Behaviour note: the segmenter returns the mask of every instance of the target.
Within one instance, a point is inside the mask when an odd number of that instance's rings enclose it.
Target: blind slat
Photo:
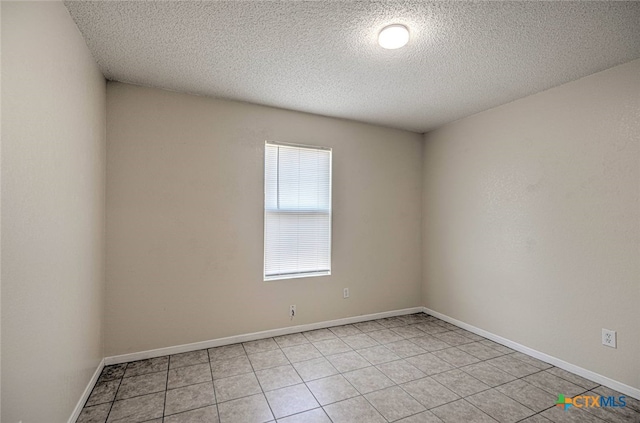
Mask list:
[[[265,279],[275,279],[330,274],[331,264],[331,150],[265,143],[265,254],[264,273]]]

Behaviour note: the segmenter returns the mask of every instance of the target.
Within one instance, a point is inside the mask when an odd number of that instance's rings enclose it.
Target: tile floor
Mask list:
[[[585,393],[597,395],[621,395],[605,387],[503,346],[425,314],[419,313],[226,346],[105,367],[77,422],[81,423],[128,422],[173,423],[228,422],[249,423],[273,422],[288,423],[366,423],[387,422],[420,423],[528,422],[640,422],[640,401],[627,397],[627,408],[580,409],[573,407],[566,411],[554,406],[558,393],[573,396]]]

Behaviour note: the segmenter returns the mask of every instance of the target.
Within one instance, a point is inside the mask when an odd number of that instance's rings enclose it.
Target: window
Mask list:
[[[331,275],[331,165],[332,153],[330,148],[315,147],[266,142],[265,147],[265,192],[264,215],[265,234],[264,249],[264,280],[269,280],[326,275]]]

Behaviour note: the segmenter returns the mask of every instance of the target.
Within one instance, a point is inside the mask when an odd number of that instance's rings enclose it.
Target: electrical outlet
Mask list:
[[[296,305],[290,305],[289,316],[292,320],[294,318],[297,312],[296,311]]]
[[[349,298],[350,294],[349,293],[349,288],[344,288],[343,293],[343,298]]]
[[[616,331],[609,330],[603,328],[602,331],[602,344],[609,347],[616,348]]]

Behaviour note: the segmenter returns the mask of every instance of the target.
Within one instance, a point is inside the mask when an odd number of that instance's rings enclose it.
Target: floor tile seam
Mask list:
[[[283,388],[286,388],[290,386],[294,386],[298,385],[303,384],[307,389],[320,408],[322,408],[322,406],[311,389],[308,387],[306,382],[302,377],[291,361],[289,359],[286,354],[283,353],[289,364],[298,377],[302,382],[301,383],[297,383],[293,385],[285,386]],[[262,387],[262,384],[260,384],[260,388],[265,392],[265,400],[267,401],[267,405],[269,402],[269,400],[266,400],[266,393]],[[274,419],[278,420],[272,410],[271,414],[273,414]],[[278,389],[282,389],[282,388],[278,388],[276,389],[272,389],[270,392],[276,391]],[[258,383],[260,383],[260,379],[256,376],[256,379],[258,379]],[[327,412],[323,410],[324,413],[328,416]],[[269,404],[269,407],[271,407],[271,404]],[[328,363],[332,365],[333,366],[330,362]],[[336,376],[334,375],[329,375],[332,376]],[[328,377],[330,376],[325,376]],[[288,417],[290,416],[285,416]]]
[[[546,364],[550,366],[542,369],[540,370],[548,370],[552,368],[557,367],[552,365],[541,360],[539,360],[527,354],[521,353],[522,354],[535,360],[541,361],[541,362]],[[533,367],[539,368],[541,368],[536,365],[531,364],[526,362],[526,361],[521,359],[516,356],[515,356],[511,358],[513,358],[520,361]],[[512,356],[518,353],[520,351],[514,351],[514,352],[506,354],[504,355],[507,356]]]
[[[324,356],[328,361],[328,357],[337,355],[342,354],[351,353],[349,352],[354,352],[360,357],[364,359],[366,360],[364,361],[370,362],[358,352],[359,351],[354,349],[350,351],[346,351],[342,353],[332,354],[328,356]]]
[[[321,356],[320,357],[316,357],[308,358],[303,360],[292,362],[287,355],[286,357],[286,353],[282,352],[284,353],[286,358],[288,359],[291,364],[291,365],[308,361],[320,358],[327,358],[323,356],[322,355],[320,352]]]
[[[588,413],[592,416],[603,421],[603,422],[607,422],[608,420],[603,419],[598,416],[597,416],[594,414],[589,412],[587,407],[587,409],[583,410]],[[580,396],[592,390],[587,389],[587,390],[584,391],[577,395],[575,396]]]
[[[123,369],[123,376],[106,381],[101,382],[96,384],[92,390],[91,394],[90,393],[89,398],[98,385],[107,382],[118,381],[118,388],[116,388],[116,392],[113,400],[112,401],[96,404],[89,406],[85,405],[82,409],[95,406],[109,403],[113,403],[127,399],[134,398],[155,393],[163,392],[161,391],[152,392],[145,394],[121,399],[117,399],[117,394],[124,380],[129,378],[150,375],[150,374],[159,373],[166,371],[167,373],[167,380],[165,383],[166,386],[164,392],[174,389],[178,389],[182,387],[190,386],[202,383],[207,383],[207,381],[190,384],[179,387],[168,389],[168,374],[171,370],[207,363],[199,363],[171,368],[171,357],[179,354],[172,354],[174,355],[166,355],[167,359],[167,369],[158,371],[139,374],[134,375],[130,376],[125,376],[126,372],[128,368],[129,364],[141,361],[149,360],[151,359],[133,360],[133,361],[124,363],[125,365]],[[196,350],[197,351],[206,351],[209,358],[208,362],[210,366],[212,361],[208,350],[212,348],[204,348],[206,349]],[[214,378],[212,373],[212,383]],[[246,350],[245,348],[245,356],[246,354]],[[179,353],[184,354],[186,353]]]
[[[316,359],[320,358],[324,358],[330,366],[334,368],[338,373],[335,373],[331,375],[324,376],[314,379],[304,380],[304,379],[296,367],[291,362],[291,366],[298,376],[302,381],[304,383],[311,382],[329,377],[334,376],[337,374],[342,374],[330,361],[325,358],[327,357],[316,357]],[[306,360],[304,361],[309,361],[314,360],[313,358],[310,360]],[[302,364],[302,361],[297,362]]]
[[[605,396],[594,391],[594,390],[602,387],[609,389],[613,389],[600,384],[599,385],[595,387],[588,390],[588,392],[592,392],[597,395],[600,396]],[[640,414],[640,410],[637,410],[631,407],[627,407],[630,409],[634,412]],[[622,394],[626,397],[627,397],[627,395]],[[629,396],[628,396],[629,398],[634,398]]]
[[[142,397],[142,396],[156,394],[162,392],[167,392],[166,381],[165,382],[165,388],[162,390],[155,391],[142,394],[138,395],[134,395],[126,398],[122,398],[118,399],[118,394],[120,391],[121,386],[122,388],[122,383],[126,378],[122,378],[115,394],[114,398],[111,402],[115,403],[116,402],[121,401]],[[155,372],[151,373],[148,373],[151,374],[158,373],[162,373],[160,372]],[[145,376],[149,374],[147,374],[144,374],[139,376]],[[167,375],[167,380],[168,378],[168,373]]]
[[[473,341],[468,338],[462,336],[462,335],[458,335],[469,341],[469,342],[458,343],[455,345],[448,344],[451,345],[453,347],[457,347],[463,345],[467,345],[476,342],[480,342],[478,341]],[[446,343],[446,341],[440,338],[438,335],[442,335],[444,333],[442,333],[438,334],[432,335],[441,341]],[[452,332],[454,331],[449,331]]]
[[[382,413],[366,396],[366,395],[386,389],[392,387],[388,387],[379,390],[370,392],[366,394],[362,394],[362,396],[373,408],[386,422],[390,422],[390,420],[385,417]]]
[[[181,411],[171,414],[164,416],[163,418],[175,416],[181,414],[199,410],[210,407],[216,407],[217,410],[217,404],[208,404],[206,405],[200,406],[186,410]],[[153,420],[152,418],[150,421]]]
[[[280,350],[280,351],[282,350],[278,345],[278,347],[270,349],[258,351],[250,353],[246,353],[246,355],[247,357],[254,356],[257,354],[267,353],[270,352]],[[266,338],[264,339],[268,339],[270,338]]]
[[[210,382],[213,383],[213,379],[209,379],[211,380],[200,381],[200,382],[189,383],[184,385],[176,386],[172,386],[171,388],[167,387],[166,391],[170,391],[187,387],[191,386],[196,385],[202,384]]]
[[[576,383],[572,381],[567,378],[550,373],[550,374],[566,381],[582,388],[587,389],[590,391],[599,387],[603,385],[600,384],[596,384],[598,385],[593,388],[588,388],[582,385]],[[552,369],[555,368],[561,369],[559,367],[553,366],[544,370],[547,372]],[[567,372],[569,373],[579,377],[582,377],[571,372]],[[591,381],[595,384],[596,382]],[[584,379],[589,380],[589,379],[584,378]]]
[[[554,375],[555,376],[567,382],[572,383],[575,385],[587,390],[588,391],[594,389],[595,389],[599,386],[597,386],[594,388],[587,389],[587,388],[580,385],[575,384],[575,383],[560,376]],[[551,366],[551,367],[543,369],[541,369],[537,372],[527,375],[520,377],[516,377],[515,381],[516,380],[523,379],[523,378],[543,371],[547,371],[555,366]],[[393,362],[401,360],[408,358],[414,357],[422,354],[418,354],[416,355],[404,357],[400,357],[399,359],[390,361],[391,362]],[[119,378],[119,382],[118,391],[122,383],[125,378],[134,377],[136,376],[129,376],[125,377],[123,374],[123,378]],[[477,363],[470,363],[469,365],[471,365],[491,360],[499,357],[494,357],[492,358],[478,361]],[[158,372],[151,372],[140,375],[135,375],[138,376],[142,376],[150,374],[162,372],[160,371]],[[531,366],[531,364],[524,362],[526,361],[521,360],[517,357],[512,357],[526,364]],[[332,355],[340,354],[340,353],[325,355],[321,353],[321,354],[324,358],[328,357]],[[514,353],[515,352],[510,352],[512,353],[502,353],[501,357],[502,356],[510,355]],[[414,338],[403,338],[411,342],[411,339],[415,339],[417,337],[412,337]],[[465,367],[468,365],[461,366],[456,366],[454,365],[455,368],[460,368]],[[384,363],[379,363],[375,365],[371,365],[376,366],[383,364],[390,363],[388,362]],[[114,396],[114,400],[112,402],[112,406],[117,401]],[[441,371],[440,373],[436,373],[428,376],[429,377],[442,373]],[[435,350],[433,351],[427,351],[427,353],[435,352],[440,350]],[[285,356],[290,364],[294,364],[288,359],[285,354]],[[209,363],[211,367],[211,365],[212,361],[210,357],[209,358]],[[179,368],[188,367],[189,366],[183,366],[174,368],[175,369]],[[354,349],[350,350],[358,353],[358,350]],[[244,352],[245,350],[245,355],[248,356],[248,354],[246,354],[246,350],[243,345]],[[170,369],[167,369],[167,379],[168,377],[168,371],[173,369],[168,368]],[[472,377],[474,377],[474,376],[466,372],[465,373]],[[498,368],[500,370],[497,366],[494,366],[490,363],[487,363],[494,367]],[[278,349],[283,349],[279,345],[278,343]],[[126,363],[127,365],[124,369],[126,373],[126,367],[128,367],[128,363]],[[474,342],[480,342],[482,341],[472,340]],[[212,376],[212,383],[215,378],[213,378],[213,373]],[[497,385],[493,388],[503,385],[502,383],[501,385]],[[390,329],[392,328],[384,328],[386,329],[382,329],[380,330]],[[449,331],[454,331],[448,328],[446,328],[444,329],[449,329]],[[104,403],[100,403],[102,404],[94,404],[97,405],[106,404]],[[292,366],[296,372],[297,374],[297,370]],[[208,351],[207,352],[209,355],[208,349],[203,349]],[[471,355],[473,356],[474,355],[470,353],[466,353]],[[204,363],[196,363],[199,364],[206,364]],[[342,375],[342,372],[337,373]],[[465,335],[459,334],[463,337]],[[494,350],[498,353],[500,351]],[[342,353],[345,353],[350,351],[346,351]],[[369,362],[366,358],[364,359],[368,362]],[[310,340],[309,343],[313,344]],[[459,344],[462,345],[468,345],[466,344]],[[459,347],[457,346],[450,346],[453,347]],[[488,346],[487,346],[487,348],[492,348]],[[478,357],[474,356],[474,357],[479,359]],[[382,345],[387,345],[385,344],[379,344]],[[252,368],[253,370],[253,366],[251,363]],[[504,384],[509,383],[508,381]],[[464,352],[466,351],[462,350],[460,350]],[[253,372],[255,375],[255,370]],[[512,375],[510,375],[514,377],[516,376]],[[402,327],[400,326],[395,326],[398,327]],[[364,332],[367,333],[371,333],[369,332]],[[393,341],[396,342],[400,342],[398,341]],[[309,361],[307,360],[302,360],[305,361]],[[201,382],[204,383],[208,383],[206,382]],[[191,386],[189,385],[184,385],[187,386]],[[487,338],[483,338],[483,340],[485,339]],[[302,345],[304,344],[300,344],[298,345]],[[138,360],[136,361],[140,361],[142,360]],[[452,365],[454,364],[448,363]],[[408,325],[403,325],[406,326]],[[302,332],[297,332],[300,333]],[[354,335],[349,335],[352,336]],[[366,347],[369,348],[371,347]],[[532,366],[535,367],[537,366]],[[323,378],[318,378],[321,379]],[[536,385],[531,385],[534,386]],[[178,388],[173,388],[176,389]],[[544,391],[547,392],[549,391]],[[116,394],[117,396],[117,391]]]
[[[156,394],[167,391],[166,387],[165,389],[155,391],[151,392],[143,393],[145,394],[134,395],[126,398],[122,398],[118,399],[116,395],[112,401],[112,402],[116,402],[137,398],[148,395]]]
[[[88,400],[82,408],[83,410],[86,408],[96,407],[97,406],[115,402],[115,399],[112,399],[112,400],[101,402],[93,404],[87,404]]]
[[[402,386],[398,385],[401,388],[411,397],[426,408],[429,412],[430,411],[434,409],[460,400],[463,400],[471,405],[475,408],[477,408],[472,404],[465,400],[465,398],[460,396],[454,392],[450,390],[450,391],[454,393],[458,398],[455,399],[438,405],[430,408],[421,402],[416,398]],[[482,410],[478,409],[481,412],[485,414]],[[449,388],[444,387],[447,389]]]
[[[119,378],[99,383],[96,383],[93,387],[82,408],[83,411],[86,408],[106,404],[110,402],[114,402],[115,401],[115,397],[122,381],[122,378]],[[118,381],[118,386],[116,389],[116,393],[114,393],[114,399],[107,401],[95,404],[88,405],[88,403],[91,398],[91,397],[98,386],[108,382],[116,382],[114,381]]]
[[[239,355],[231,357],[220,359],[210,359],[210,363],[214,363],[222,361],[234,359],[240,357],[248,357],[245,352],[244,355]],[[233,344],[231,345],[235,345],[237,344]]]
[[[200,366],[207,363],[203,361],[202,363],[186,364],[182,366],[174,367],[170,367],[168,371],[183,369],[186,367]],[[198,351],[203,351],[201,350],[195,350]],[[170,355],[169,357],[171,357]]]
[[[131,376],[124,376],[119,379],[130,379],[136,377],[146,376],[152,374],[164,372],[168,372],[169,370],[168,368],[166,369],[155,371],[139,374],[138,374]],[[171,356],[167,356],[165,357],[169,357]]]
[[[518,423],[537,415],[540,415],[545,412],[555,407],[555,405],[552,405],[530,416],[529,416],[517,421],[516,423]],[[556,423],[552,421],[553,420],[547,419],[553,423]]]
[[[257,381],[261,391],[260,395],[261,394],[268,407],[272,417],[274,421],[277,420],[276,416],[267,398],[260,382],[256,374],[255,369],[251,360],[247,358],[251,367],[253,371],[253,374]],[[247,351],[244,344],[245,343],[241,344],[247,356],[248,357],[248,355]],[[288,360],[285,354],[285,358],[288,362]],[[277,346],[277,342],[274,341]],[[257,395],[258,394],[253,394],[253,395]]]
[[[330,403],[325,404],[321,404],[320,402],[313,391],[308,385],[308,383],[313,382],[332,377],[337,375],[332,375],[317,379],[307,382],[303,382],[307,387],[307,388],[312,394],[316,400],[320,405],[322,407],[329,405],[359,396],[363,395],[352,385],[350,381],[342,376],[342,374],[339,374],[355,391],[358,395],[352,397],[339,400],[330,402]]]
[[[558,393],[553,393],[546,389],[536,385],[527,381],[523,381],[552,395],[558,395]],[[573,396],[580,396],[587,392],[591,391],[590,390],[580,386],[573,384],[576,386],[583,389],[583,391],[581,391],[576,395]],[[544,371],[542,371],[532,374],[532,375],[536,374],[543,372]],[[523,379],[531,375],[527,375],[522,378]]]
[[[403,384],[398,384],[399,387],[412,398],[422,405],[428,410],[431,410],[426,405],[421,402],[413,395],[408,391],[407,391],[403,385],[420,380],[420,379],[417,379],[413,381],[406,382]],[[436,381],[436,383],[437,383],[444,387],[458,397],[455,400],[449,401],[441,405],[444,405],[458,400],[463,398],[456,393],[450,390],[450,389]],[[431,378],[431,375],[426,377]],[[434,408],[440,406],[440,405],[437,406],[431,408]],[[426,378],[421,378],[421,379],[425,379]]]
[[[468,352],[459,348],[461,346],[474,344],[472,343],[479,343],[483,340],[489,340],[486,338],[482,338],[482,340],[476,341],[474,341],[470,343],[462,344],[455,347],[466,353],[474,356],[475,357],[480,359],[480,357],[475,356],[472,352]],[[508,355],[513,353],[504,353],[493,348],[482,344],[480,344],[480,345],[493,351],[499,354],[498,356],[492,358],[496,358],[498,357]]]
[[[394,386],[388,386],[378,389],[373,390],[366,393],[361,393],[343,374],[343,376],[347,382],[349,382],[359,394],[363,396],[371,393],[378,392],[392,387]],[[400,386],[400,385],[396,383],[388,377],[389,376],[383,375],[386,377],[396,386]]]
[[[499,420],[497,419],[485,412],[481,409],[465,399],[466,398],[461,398],[461,400],[465,402],[480,412],[488,417],[492,420],[493,420],[497,423],[499,423]],[[442,407],[440,406],[436,407],[433,408],[435,408]]]
[[[285,346],[281,345],[274,337],[274,340],[278,345],[280,349],[291,347],[299,346],[300,345],[304,345],[310,343],[305,337],[305,342],[297,344],[287,345]],[[300,334],[299,333],[301,334],[301,332],[297,332],[290,335]]]
[[[108,422],[109,417],[111,414],[113,407],[115,404],[115,396],[117,396],[117,393],[122,383],[123,378],[121,378],[118,387],[114,396],[114,401],[112,401],[110,407],[109,406],[109,411],[105,419],[105,422]],[[125,366],[125,370],[126,368],[128,366]]]
[[[508,371],[501,368],[489,362],[496,359],[504,357],[509,354],[507,354],[502,356],[480,361],[475,363],[471,363],[467,365],[459,367],[464,367],[470,365],[476,364],[484,362],[492,366],[493,367],[498,369],[515,377],[516,377],[518,376],[514,375]],[[549,369],[540,369],[534,366],[529,365],[530,367],[534,367],[537,371],[526,375],[522,377],[524,377],[544,371]],[[522,363],[527,364],[527,363],[522,362]]]
[[[311,411],[321,409],[325,414],[327,413],[323,410],[321,405],[316,406],[318,407],[314,407],[310,409],[298,412],[281,417],[279,419],[277,418],[274,420],[272,421],[276,421],[278,420],[287,418],[298,415],[306,413]]]
[[[464,398],[482,392],[495,388],[496,387],[492,387],[486,383],[471,374],[470,374],[466,372],[461,368],[457,368],[453,370],[460,370],[461,371],[466,375],[488,387],[488,389],[484,389],[473,394],[462,396]],[[437,380],[435,381],[439,383],[451,390],[453,389],[449,388],[441,382]],[[449,370],[449,371],[436,374],[435,376],[443,374],[452,371],[452,370]]]
[[[406,382],[402,384],[398,384],[403,390],[413,397],[402,385],[420,380],[420,379],[431,378],[437,383],[449,390],[459,397],[458,399],[464,399],[470,396],[475,395],[479,393],[488,391],[492,389],[496,389],[497,387],[505,385],[524,378],[525,377],[529,376],[529,375],[521,377],[522,378],[517,378],[508,382],[488,388],[470,395],[463,396],[454,391],[445,385],[432,378],[434,376],[445,373],[452,370],[446,370],[448,371],[440,372],[435,374],[429,375],[423,378],[416,379],[412,381]],[[502,394],[528,409],[534,411],[514,398],[512,398],[506,394]],[[536,386],[524,381],[534,387]],[[470,373],[469,376],[474,377]],[[501,393],[503,392],[497,391]],[[540,372],[535,372],[538,373]]]
[[[322,408],[322,405],[313,392],[306,384],[303,380],[303,382],[276,389],[267,392],[274,392],[274,391],[279,389],[283,389],[295,386],[304,385],[305,387],[313,397],[316,402],[318,406],[311,409],[306,410],[302,411],[289,415],[283,416],[279,418],[276,418],[274,413],[274,417],[276,420],[281,419],[292,416],[292,415],[304,413],[304,412],[314,410],[312,409]],[[266,396],[266,391],[265,393],[265,398]],[[268,398],[267,401],[268,403]]]
[[[168,390],[169,372],[171,360],[172,356],[168,356],[167,371],[166,379],[165,384],[164,400],[163,405],[162,420],[164,421],[165,414],[166,410],[167,400],[167,396],[169,389]]]
[[[328,404],[322,406],[323,409],[327,415],[329,417],[329,413],[323,408],[343,402],[355,399],[355,398],[362,397],[367,403],[373,407],[376,412],[382,417],[384,421],[388,423],[390,421],[389,420],[385,418],[371,402],[366,398],[364,394],[359,394],[359,395],[341,400]],[[358,392],[360,391],[355,390]],[[365,423],[367,422],[362,422]]]
[[[260,392],[255,392],[252,394],[242,395],[238,397],[234,397],[223,401],[218,401],[218,396],[216,393],[216,400],[215,405],[225,404],[225,403],[238,400],[240,399],[252,397],[256,395],[260,395],[261,394],[265,396],[265,401],[266,399],[266,393],[275,391],[275,389],[273,389],[269,391],[265,391],[262,387],[259,380],[258,381],[258,385],[260,388]],[[246,376],[250,373],[245,373]],[[288,386],[292,386],[294,385],[290,385]],[[214,391],[215,393],[215,389],[214,387]],[[298,384],[295,385],[299,385],[299,382]],[[258,379],[257,376],[256,379]]]
[[[530,410],[534,412],[536,411],[533,410],[526,405],[519,401],[519,400],[499,391],[498,392],[506,396],[517,403]],[[531,375],[526,375],[504,383],[491,388],[491,389],[495,389],[499,387],[525,378]],[[552,393],[523,380],[523,382],[528,384],[535,388],[539,389],[548,394],[553,395]],[[549,407],[541,411],[541,412],[546,410],[555,406],[553,405]],[[536,374],[541,372],[544,370],[539,370],[541,371],[531,374]],[[484,390],[480,392],[485,392],[489,390]],[[538,415],[540,412],[536,412]]]
[[[491,360],[493,359],[502,357],[506,355],[507,354],[501,354],[501,355],[489,358],[483,358],[479,357],[467,352],[467,354],[471,355],[475,358],[479,360],[480,360],[480,362]],[[474,364],[476,363],[472,363],[470,364]]]
[[[207,362],[197,362],[199,363],[181,365],[176,367],[169,367],[168,371],[170,371],[192,366],[197,365],[207,364]],[[208,357],[208,353],[207,349],[201,349],[192,351],[191,352],[205,351],[206,352]],[[168,355],[168,357],[172,357],[180,354],[173,354],[172,355]],[[185,354],[186,353],[181,353],[181,354]]]
[[[338,353],[326,354],[322,353],[322,351],[319,352],[326,358],[335,355],[351,352],[356,351],[353,349],[351,349],[347,351],[336,352]]]
[[[243,371],[240,373],[236,373],[232,374],[222,377],[217,377],[213,376],[213,382],[224,379],[232,377],[240,376],[245,375],[251,373],[255,373],[255,372],[252,367],[252,370],[248,371]]]
[[[185,366],[177,367],[172,369],[168,369],[168,372],[175,371],[181,369],[185,369],[191,367],[199,366],[203,366],[209,364],[210,366],[210,362],[201,362],[203,363],[198,363],[186,365]],[[157,373],[159,372],[154,372]]]
[[[322,409],[322,405],[320,403],[320,402],[316,396],[311,389],[307,385],[307,383],[292,362],[290,362],[290,365],[293,369],[296,374],[320,406]],[[325,359],[335,370],[335,366],[325,358]],[[333,375],[328,375],[330,376],[326,376],[326,377],[335,376]],[[324,410],[323,408],[323,412],[328,415]],[[320,378],[318,379],[314,379],[317,380],[322,379]],[[337,373],[340,374],[340,372]]]
[[[260,382],[259,379],[256,373],[256,377],[261,386],[261,388],[265,394],[271,392],[281,389],[293,386],[299,385],[306,382],[304,382],[301,378],[301,382],[297,382],[289,385],[281,386],[280,387],[266,390],[264,388]],[[299,374],[298,377],[300,377]]]
[[[523,404],[519,401],[505,394],[500,391],[496,391],[500,394],[505,396],[519,405],[523,407],[532,413],[533,413],[526,417],[525,418],[525,419],[537,414],[536,411]],[[474,396],[481,393],[487,392],[498,387],[496,386],[489,389],[485,389],[481,391],[475,393],[464,397],[462,398],[466,399],[472,396]],[[476,405],[467,400],[467,402],[468,402],[475,406]],[[490,413],[486,412],[484,413],[490,415],[488,414]],[[476,408],[481,408],[477,406],[476,406]],[[498,385],[498,386],[502,386],[503,385]]]
[[[211,362],[211,358],[210,349],[206,349],[211,377],[213,379],[211,380],[213,391],[214,389],[214,398],[216,405],[216,411],[218,418],[218,423],[220,423],[221,422],[220,413],[218,405],[218,396],[216,392],[215,385],[215,381],[213,376],[213,372]],[[243,350],[244,352],[244,347]]]
[[[361,394],[354,397],[344,399],[339,401],[333,402],[330,404],[325,405],[321,406],[322,409],[332,423],[333,421],[333,420],[329,414],[324,408],[332,405],[339,404],[337,403],[348,401],[354,399],[354,398],[363,397],[365,401],[368,399],[364,398],[364,395]],[[384,415],[382,418],[384,419]],[[385,421],[387,420],[386,418]]]
[[[334,374],[311,380],[307,381],[310,382],[312,382],[318,380],[324,379],[330,377],[335,376],[338,374],[340,375],[348,381],[344,375],[351,372],[363,369],[370,367],[375,367],[372,365],[364,367],[357,369],[352,370],[345,372],[341,372],[336,369],[339,372],[336,374]],[[334,368],[336,367],[332,365]]]
[[[161,372],[173,370],[181,368],[191,367],[204,364],[208,364],[206,363],[191,364],[193,365],[184,366],[168,370],[162,370],[154,372],[145,373],[140,375],[125,377],[127,378],[120,378],[120,380],[129,378],[134,377],[145,376],[156,373],[161,373]],[[369,348],[374,348],[372,347],[365,348],[361,348],[360,350],[352,349],[348,351],[344,351],[339,353],[329,354],[325,355],[320,352],[323,358],[334,356],[340,354],[345,354],[351,352],[356,352],[361,357],[366,360],[367,359],[358,352],[362,350]],[[426,354],[431,352],[427,351],[427,352],[417,354],[398,358],[386,362],[375,364],[376,365],[402,360],[420,355]],[[299,363],[319,358],[321,357],[314,357],[312,358],[294,362]],[[480,362],[491,360],[490,358],[486,360],[481,360],[475,363],[468,364],[469,365],[476,364]],[[264,370],[276,367],[282,366],[284,365],[277,365],[279,366],[274,366],[263,369],[258,370]],[[285,353],[285,357],[290,364],[294,364],[289,359]],[[214,380],[215,379],[224,379],[222,378],[216,378],[212,376]],[[209,361],[209,366],[210,364],[216,361]],[[253,370],[253,365],[249,359],[251,365]],[[206,383],[204,382],[197,382],[200,383]],[[368,359],[367,362],[371,362]],[[372,362],[371,365],[375,365]],[[271,351],[276,351],[274,350],[268,350]],[[451,363],[450,364],[455,366],[455,365]],[[457,367],[463,367],[461,366],[456,366]],[[541,369],[544,370],[549,370],[547,369]],[[117,378],[113,380],[118,380]],[[468,366],[466,364],[464,366]]]
[[[444,341],[438,339],[438,341],[443,342],[448,347],[433,349],[435,350],[428,350],[426,351],[430,353],[443,350],[451,348],[453,348],[454,347],[449,344],[448,344]],[[419,337],[415,337],[417,338],[412,338],[408,340],[417,346],[420,347],[424,349],[424,348],[417,344],[417,343],[413,341]]]
[[[618,414],[619,409],[617,408],[612,408],[614,409],[608,408],[600,408],[601,410],[605,410],[609,412],[614,414]],[[638,421],[640,421],[640,411],[636,411],[635,409],[629,407],[625,407],[633,413],[638,415]],[[596,417],[601,418],[590,411],[588,411],[593,409],[590,407],[583,407],[584,410],[588,412],[592,415]],[[588,390],[587,393],[592,391],[593,390]],[[596,393],[596,394],[601,396],[601,395]],[[610,420],[606,420],[604,421],[608,421]]]
[[[258,395],[262,395],[265,396],[265,399],[266,400],[265,392],[271,392],[274,390],[270,391],[263,391],[262,387],[260,385],[260,392],[244,395],[227,399],[223,401],[217,401],[217,397],[215,405],[220,405],[234,401]]]
[[[422,413],[428,412],[432,414],[434,414],[422,404],[416,400],[421,406],[425,408],[425,410],[419,411],[419,412],[408,415],[395,420],[393,420],[390,422],[396,422],[400,420],[405,419],[418,415]],[[389,420],[387,420],[388,421],[389,423]]]

